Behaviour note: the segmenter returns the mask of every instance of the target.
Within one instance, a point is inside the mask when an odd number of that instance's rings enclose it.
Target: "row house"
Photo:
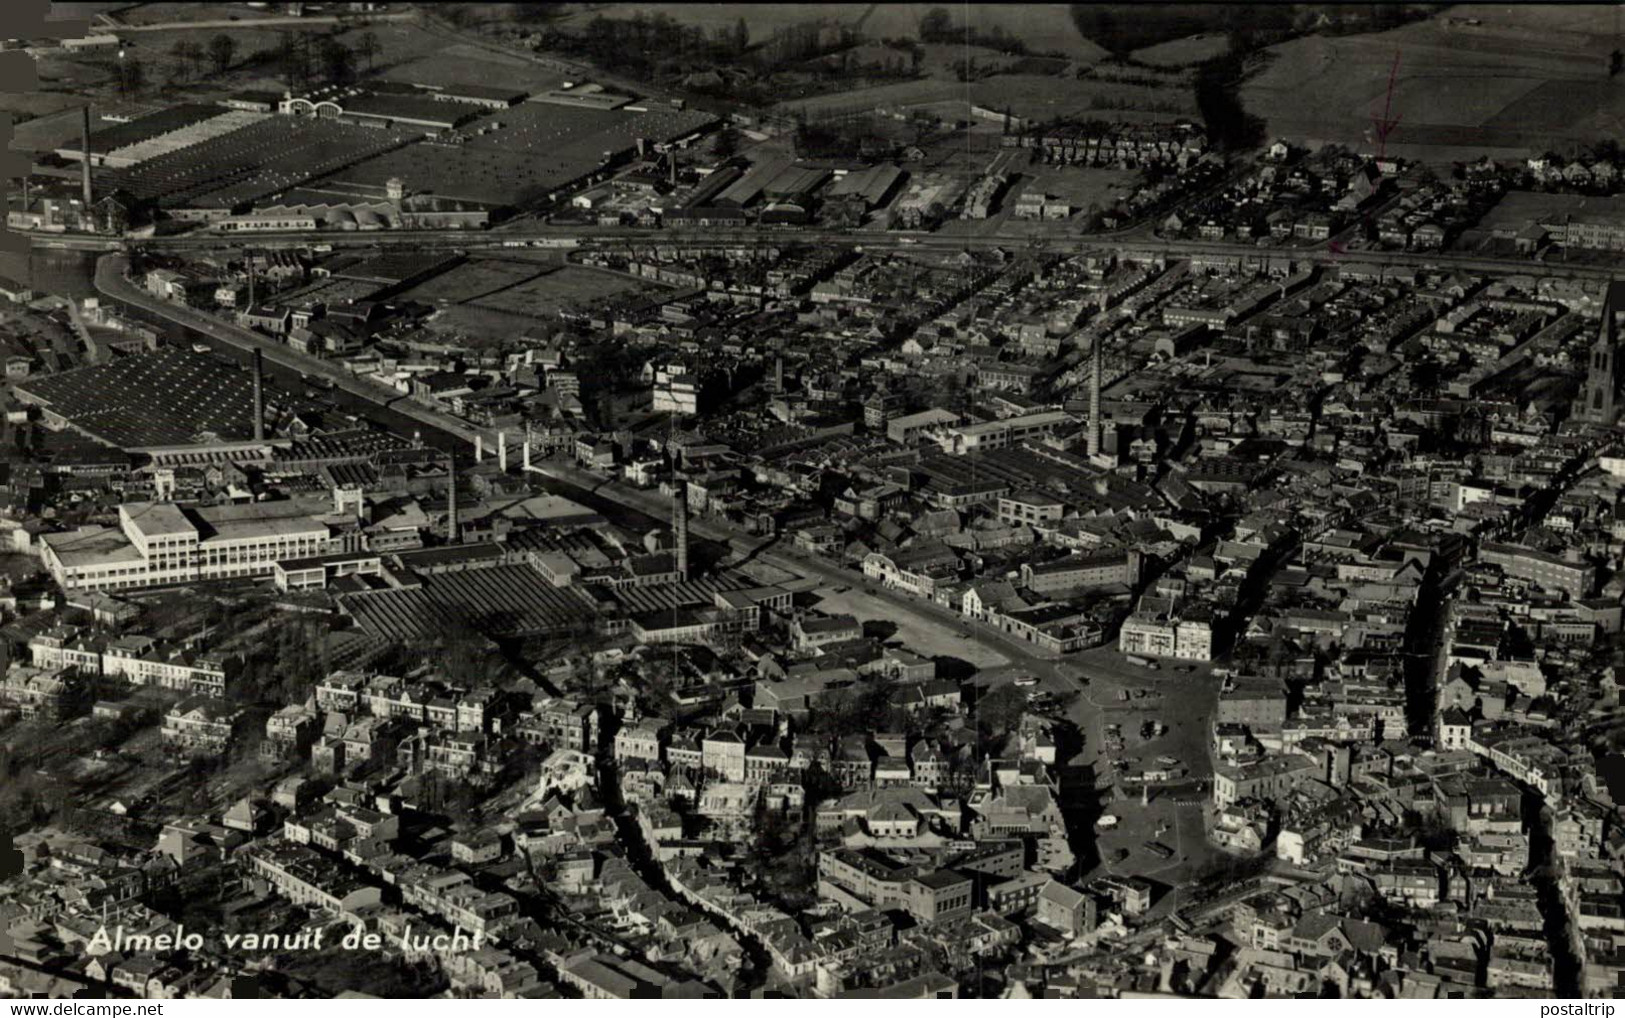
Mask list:
[[[226,689],[226,658],[217,656],[195,654],[184,650],[162,651],[149,637],[122,637],[109,643],[102,654],[101,669],[104,675],[124,677],[139,685],[153,685],[177,691],[214,697],[223,697]]]
[[[126,636],[107,640],[84,633],[74,626],[60,626],[36,635],[28,643],[32,662],[43,667],[78,667],[83,673],[125,678],[135,684],[157,686],[185,693],[218,697],[225,695],[229,657],[199,654],[183,649],[165,647],[148,636]]]
[[[519,916],[518,900],[504,892],[485,892],[476,887],[472,877],[458,870],[439,870],[429,866],[421,866],[401,874],[398,883],[403,903],[441,917],[448,923],[469,933],[489,938]]]

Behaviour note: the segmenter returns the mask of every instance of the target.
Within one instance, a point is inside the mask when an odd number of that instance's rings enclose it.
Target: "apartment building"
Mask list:
[[[1117,584],[1132,586],[1138,580],[1139,554],[1131,548],[1073,555],[1038,565],[1023,564],[1021,568],[1021,584],[1033,593],[1044,594]]]
[[[1594,568],[1582,562],[1568,560],[1558,555],[1519,545],[1484,542],[1479,548],[1479,561],[1500,567],[1507,576],[1535,583],[1546,589],[1565,592],[1573,599],[1588,597],[1594,587],[1596,577]]]
[[[1172,618],[1146,613],[1137,613],[1124,621],[1119,631],[1119,650],[1124,653],[1199,661],[1213,660],[1213,636],[1211,624],[1205,619]]]

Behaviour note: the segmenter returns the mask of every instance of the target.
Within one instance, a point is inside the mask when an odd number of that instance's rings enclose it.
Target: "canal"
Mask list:
[[[457,452],[467,464],[467,443],[441,429],[379,402],[344,390],[312,388],[299,371],[265,361],[264,366],[269,400],[276,401],[275,390],[283,391],[281,402],[307,402],[338,409],[402,437],[415,436],[432,448]],[[29,255],[29,284],[43,292],[77,299],[98,295],[94,285],[96,254],[35,248]],[[531,476],[531,487],[570,499],[599,514],[618,527],[638,534],[669,526],[670,520],[656,518],[557,477]],[[245,350],[190,327],[166,319],[126,303],[123,312],[158,329],[167,342],[187,349],[203,343],[218,357],[249,371],[253,356]],[[697,575],[729,555],[727,545],[690,535],[690,558]]]

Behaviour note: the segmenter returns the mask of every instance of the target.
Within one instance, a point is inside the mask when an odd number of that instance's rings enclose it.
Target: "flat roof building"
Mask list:
[[[120,505],[120,526],[87,526],[68,532],[40,536],[42,562],[64,591],[131,589],[210,580],[272,576],[277,562],[318,556],[328,552],[329,525],[288,503],[192,508],[166,503],[138,502]]]

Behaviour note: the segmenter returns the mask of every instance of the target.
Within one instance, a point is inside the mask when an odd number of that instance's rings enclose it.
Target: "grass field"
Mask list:
[[[1106,54],[1102,48],[1080,34],[1066,4],[995,4],[959,5],[889,3],[874,5],[861,24],[862,33],[868,38],[916,37],[920,19],[935,7],[944,7],[957,25],[967,22],[975,30],[985,32],[997,26],[1023,42],[1034,53],[1058,52],[1078,61],[1095,62]],[[854,9],[863,10],[861,5],[852,5]]]
[[[150,103],[195,99],[212,100],[225,91],[240,89],[266,90],[280,93],[285,87],[269,57],[280,41],[279,29],[232,27],[228,29],[180,29],[132,33],[127,50],[142,62],[146,85],[138,99]],[[398,80],[542,89],[559,81],[558,75],[516,58],[509,58],[471,47],[447,46],[443,38],[413,25],[377,23],[349,28],[338,39],[355,50],[363,33],[372,33],[380,47],[371,64],[357,58],[356,70],[363,80],[372,75]],[[54,89],[82,102],[84,96],[111,92],[110,55],[88,54],[79,57],[51,56],[37,60],[42,89]],[[184,77],[171,51],[177,42],[188,41],[207,49],[211,41],[221,33],[231,38],[236,46],[232,66],[223,74],[215,74],[208,62]],[[266,13],[239,5],[152,4],[127,12],[134,23],[154,23],[166,16],[198,21],[210,11],[262,16]],[[36,110],[36,102],[0,97],[0,109],[16,109],[22,112],[49,112],[49,106]],[[320,25],[305,31],[326,36],[331,26]]]
[[[131,5],[119,5],[124,9],[115,15],[122,23],[132,25],[147,25],[178,21],[224,20],[233,17],[265,17],[275,12],[250,7],[244,3],[191,3],[157,2]]]
[[[680,22],[710,31],[733,28],[743,17],[752,40],[760,43],[786,27],[816,22],[852,27],[868,39],[917,38],[919,21],[927,12],[939,6],[948,11],[956,24],[963,24],[967,11],[966,5],[919,3],[732,4],[632,3],[597,7],[570,15],[562,24],[577,27],[598,16],[629,19],[640,13],[647,17],[662,13]],[[1024,42],[1031,52],[1060,52],[1075,60],[1093,62],[1105,54],[1102,49],[1080,35],[1065,4],[1033,4],[1029,5],[973,5],[968,8],[970,27],[985,32],[997,26]]]
[[[868,5],[839,3],[777,4],[698,4],[676,3],[625,3],[589,7],[562,20],[563,26],[578,27],[599,16],[628,21],[641,13],[644,17],[667,16],[676,21],[712,32],[718,29],[732,30],[743,17],[752,41],[761,42],[785,27],[819,21],[850,26],[862,19]]]
[[[77,108],[69,108],[55,113],[39,117],[14,126],[13,134],[7,148],[15,152],[49,152],[69,144],[78,144],[81,119]],[[93,131],[102,125],[93,119],[92,127]]]
[[[1161,43],[1134,51],[1131,56],[1140,62],[1161,67],[1178,67],[1197,63],[1226,52],[1229,40],[1222,34],[1202,34]]]
[[[1011,189],[1012,196],[1029,187],[1036,188],[1056,197],[1064,199],[1076,209],[1084,210],[1094,203],[1108,209],[1117,199],[1131,194],[1140,178],[1139,171],[1036,165],[1023,169],[1021,177]]]
[[[1066,76],[1008,74],[989,77],[969,84],[937,79],[885,84],[780,103],[779,110],[792,113],[804,111],[810,116],[866,111],[881,107],[909,109],[944,103],[964,103],[966,117],[971,104],[1001,111],[1008,107],[1015,116],[1039,120],[1061,117],[1148,120],[1171,120],[1197,113],[1193,95],[1188,89],[1158,88]]]
[[[1381,114],[1387,101],[1390,73],[1396,73],[1391,115],[1400,121],[1387,142],[1390,153],[1437,161],[1517,154],[1530,149],[1556,148],[1620,134],[1625,128],[1625,88],[1607,77],[1607,55],[1614,44],[1611,19],[1570,7],[1471,5],[1453,8],[1435,18],[1383,33],[1335,38],[1311,36],[1272,47],[1269,65],[1245,84],[1240,95],[1249,110],[1267,118],[1270,134],[1297,140],[1344,143],[1370,151],[1373,116]],[[1469,17],[1481,20],[1476,26],[1460,22]]]
[[[447,304],[430,319],[428,328],[443,335],[455,336],[473,344],[511,338],[517,331],[533,326],[536,320],[555,317],[560,311],[585,306],[611,296],[656,289],[654,285],[618,275],[576,266],[566,266],[547,272],[545,266],[509,262],[500,269],[475,263],[477,275],[463,275],[459,282],[457,269],[430,282],[451,294],[455,287],[479,299]],[[529,278],[518,276],[512,284],[481,296],[473,291],[487,284],[500,284],[501,273],[528,274]],[[414,299],[426,300],[418,288],[406,295]]]
[[[89,21],[97,14],[118,9],[129,4],[118,2],[77,2],[77,0],[53,0],[48,5],[47,19],[52,21],[72,19]]]
[[[11,113],[13,117],[44,118],[66,111],[76,110],[83,100],[66,94],[37,92],[29,93],[8,92],[0,94],[0,111]]]
[[[474,307],[536,317],[548,316],[566,307],[589,303],[611,296],[649,289],[649,285],[610,273],[574,266],[565,266],[554,271],[540,274],[472,302]],[[527,270],[531,266],[516,266]]]
[[[1534,77],[1511,77],[1480,79],[1446,75],[1437,77],[1418,75],[1396,83],[1392,101],[1394,109],[1403,111],[1404,119],[1418,124],[1464,126],[1481,126],[1529,94],[1551,84]],[[1370,118],[1372,111],[1382,112],[1387,101],[1387,86],[1385,81],[1375,94],[1364,96],[1345,111],[1349,116]]]
[[[543,266],[491,259],[468,261],[413,288],[402,296],[408,299],[430,303],[461,303],[468,302],[532,278],[545,271]]]
[[[560,73],[521,58],[462,43],[433,46],[422,45],[431,37],[411,26],[389,24],[373,26],[383,52],[378,68],[380,77],[396,81],[450,85],[473,84],[538,92],[554,88],[564,80]]]

